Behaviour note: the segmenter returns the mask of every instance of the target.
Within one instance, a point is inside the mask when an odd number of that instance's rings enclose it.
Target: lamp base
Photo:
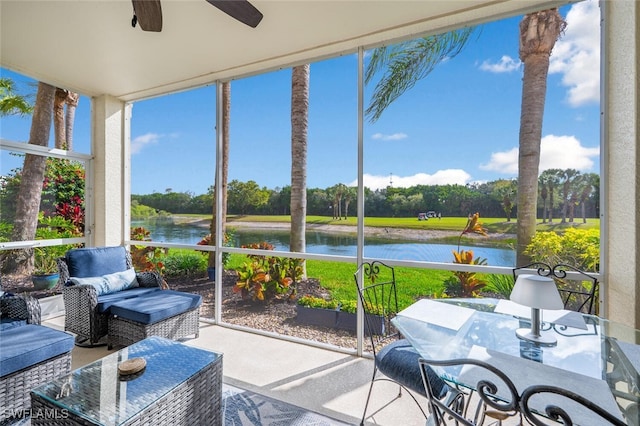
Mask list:
[[[558,343],[554,336],[545,336],[537,334],[532,333],[531,329],[525,328],[517,329],[516,332],[517,337],[523,340],[526,340],[544,346],[554,346]]]

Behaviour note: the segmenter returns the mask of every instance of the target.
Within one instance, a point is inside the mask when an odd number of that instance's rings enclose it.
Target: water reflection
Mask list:
[[[457,249],[456,245],[426,243],[410,240],[386,239],[378,238],[365,238],[364,256],[382,259],[414,260],[451,263],[453,259],[452,251]],[[191,244],[195,244],[209,233],[208,228],[189,224],[178,225],[168,221],[139,221],[132,222],[132,226],[143,226],[151,232],[152,241]],[[348,256],[356,256],[356,237],[349,234],[339,233],[335,234],[315,231],[307,231],[306,236],[306,245],[308,253]],[[232,243],[234,247],[265,241],[275,246],[276,250],[289,251],[289,232],[285,230],[254,230],[236,229]],[[473,248],[474,256],[487,259],[488,265],[513,267],[515,263],[515,251],[501,248],[483,247],[471,247],[465,246],[466,249]]]

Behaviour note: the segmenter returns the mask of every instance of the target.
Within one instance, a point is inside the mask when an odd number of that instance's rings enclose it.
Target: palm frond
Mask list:
[[[442,34],[433,35],[393,45],[378,48],[373,51],[365,73],[365,83],[368,84],[378,74],[384,70],[384,73],[376,85],[370,104],[365,112],[371,123],[377,121],[385,109],[402,94],[413,87],[420,80],[425,77],[439,64],[445,60],[455,57],[465,46],[471,35],[475,30],[475,26]]]

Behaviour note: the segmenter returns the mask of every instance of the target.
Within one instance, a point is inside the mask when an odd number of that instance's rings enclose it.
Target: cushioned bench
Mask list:
[[[162,290],[144,295],[144,296],[117,301],[111,304],[109,309],[111,314],[108,319],[108,344],[110,349],[115,345],[127,346],[150,336],[159,336],[175,340],[192,335],[199,336],[199,309],[203,298],[199,295],[169,290]]]
[[[30,389],[39,386],[71,371],[71,351],[74,345],[74,338],[71,334],[39,325],[40,309],[38,302],[32,298],[11,297],[2,299],[2,318],[0,322],[0,408],[0,423],[12,416],[23,417],[25,410],[30,408]],[[19,310],[25,313],[15,315]],[[20,308],[14,310],[15,305]],[[34,308],[37,312],[33,313]]]

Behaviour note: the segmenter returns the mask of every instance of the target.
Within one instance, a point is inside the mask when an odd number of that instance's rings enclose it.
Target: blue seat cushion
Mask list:
[[[1,344],[0,357],[0,377],[19,371],[60,355],[71,351],[74,346],[74,338],[71,334],[44,326],[31,324],[0,331]]]
[[[143,287],[139,287],[117,292],[98,296],[97,311],[101,313],[105,313],[110,310],[110,308],[113,304],[121,301],[138,297],[142,295],[153,293],[157,291],[161,291],[160,287],[147,288]]]
[[[22,326],[27,324],[27,321],[25,320],[4,317],[0,319],[0,330],[2,331],[10,329],[16,327]]]
[[[115,246],[113,247],[105,247],[83,248],[69,250],[65,255],[65,259],[67,264],[70,277],[76,277],[80,278],[89,277],[97,277],[124,271],[128,270],[126,259],[126,249],[122,246]]]
[[[111,305],[110,313],[132,321],[144,324],[152,324],[157,322],[196,308],[202,303],[202,297],[199,295],[169,290],[162,290],[150,294],[117,302]]]
[[[414,391],[426,397],[426,395],[419,364],[420,355],[406,339],[401,339],[387,345],[377,352],[375,360],[377,368],[386,376]],[[434,395],[439,399],[445,396],[447,392],[447,384],[429,367],[427,371]]]

